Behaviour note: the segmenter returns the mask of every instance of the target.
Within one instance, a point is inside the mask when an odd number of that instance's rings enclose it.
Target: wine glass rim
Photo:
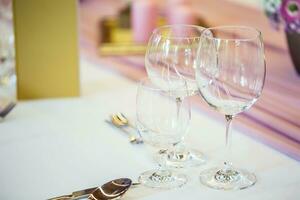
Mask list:
[[[177,27],[184,27],[198,29],[200,32],[199,36],[167,36],[161,35],[162,38],[177,39],[193,39],[199,38],[201,37],[201,33],[205,30],[206,30],[206,28],[201,26],[196,25],[184,24],[168,24],[170,25],[166,25],[160,26],[156,28],[152,31],[152,35],[157,34],[158,34],[158,32],[164,29],[171,29]]]
[[[218,40],[235,41],[241,41],[243,42],[252,41],[262,36],[262,35],[261,31],[256,28],[248,26],[233,25],[229,25],[227,26],[218,26],[207,28],[206,29],[202,31],[201,37],[206,37],[213,40]],[[205,33],[212,30],[227,30],[225,29],[230,30],[249,30],[253,32],[252,36],[250,37],[231,38],[216,37],[215,36],[207,35],[204,36]]]
[[[138,85],[140,86],[138,87],[146,88],[147,90],[158,91],[166,91],[166,89],[161,88],[157,85],[154,84],[151,79],[155,78],[160,79],[162,79],[162,77],[157,76],[154,76],[150,77],[145,77],[140,80]],[[184,86],[187,87],[187,83],[185,79],[181,77],[171,76],[170,75],[170,80],[175,79],[182,81],[182,85],[180,83],[180,86],[172,88],[173,89],[167,90],[170,91],[179,90],[177,89],[181,86]],[[149,83],[151,84],[146,84]],[[166,80],[165,78],[164,80]]]

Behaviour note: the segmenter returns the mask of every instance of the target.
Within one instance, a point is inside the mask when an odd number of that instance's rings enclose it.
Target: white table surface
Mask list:
[[[82,97],[78,98],[51,99],[19,102],[17,106],[13,111],[4,121],[0,122],[0,200],[39,200],[70,193],[75,190],[100,185],[109,180],[121,177],[128,177],[136,181],[140,173],[156,166],[151,155],[145,145],[133,145],[128,142],[128,138],[121,132],[107,125],[104,121],[112,112],[124,112],[133,119],[135,115],[135,97],[137,85],[127,79],[93,64],[83,60],[81,66]],[[233,134],[233,160],[235,164],[251,170],[257,174],[258,182],[254,187],[240,191],[217,191],[201,185],[198,178],[200,171],[209,167],[220,161],[220,153],[223,149],[225,125],[208,117],[203,113],[193,111],[191,126],[187,141],[189,145],[202,151],[210,158],[208,164],[197,168],[188,169],[184,171],[189,177],[189,181],[187,185],[179,189],[169,190],[152,190],[141,187],[133,188],[125,195],[124,199],[159,199],[217,199],[230,200],[239,199],[248,200],[252,199],[271,200],[300,199],[300,164],[280,153],[236,131]]]

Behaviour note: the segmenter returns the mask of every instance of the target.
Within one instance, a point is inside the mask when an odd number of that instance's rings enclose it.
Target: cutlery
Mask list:
[[[126,178],[120,178],[122,179],[117,179],[109,182],[103,185],[92,192],[93,193],[89,195],[88,199],[91,200],[103,200],[114,199],[120,197],[129,189],[132,184],[132,182],[130,179]]]
[[[131,123],[130,122],[126,116],[122,113],[118,113],[114,115],[116,116],[115,118],[119,120],[119,122],[123,124],[123,126],[128,126],[135,130],[136,130],[139,135],[140,138],[142,138],[142,137],[138,129]]]
[[[119,114],[114,114],[110,116],[110,120],[106,120],[104,121],[114,127],[118,128],[124,132],[129,136],[129,139],[130,143],[135,144],[139,144],[143,143],[141,136],[136,136],[130,132],[127,128],[130,127],[136,131],[137,131],[135,127],[129,123],[129,120],[121,113],[117,113]]]
[[[55,197],[47,200],[68,200],[81,198],[86,197],[90,194],[99,187],[92,187],[94,188],[90,188],[86,189],[73,192],[72,194],[59,196],[60,197]]]
[[[111,123],[113,122],[109,120],[105,120],[106,123],[115,128],[117,128],[122,131],[126,134],[128,135],[130,143],[135,144],[139,144],[143,143],[143,140],[140,138],[135,136],[130,132],[126,129],[113,123]]]
[[[111,115],[111,120],[113,121],[120,126],[129,126],[135,129],[135,128],[131,123],[130,124],[128,119],[127,116],[126,118],[124,114],[120,113],[116,113],[116,114]]]
[[[0,111],[0,117],[3,118],[15,107],[16,103],[12,102],[8,104],[4,109]]]
[[[128,190],[132,183],[131,179],[125,178],[119,178],[121,179],[117,179],[110,181],[99,187],[94,187],[86,189],[73,192],[72,194],[66,195],[61,196],[48,199],[49,200],[72,200],[86,198],[97,200],[98,199],[109,199],[109,196],[115,196],[114,198],[122,195]]]

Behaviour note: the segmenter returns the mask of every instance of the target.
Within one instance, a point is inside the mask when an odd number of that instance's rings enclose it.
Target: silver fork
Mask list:
[[[129,138],[130,143],[135,144],[142,144],[143,142],[142,138],[131,133],[128,129],[128,127],[130,127],[134,130],[137,131],[135,127],[129,125],[129,121],[127,119],[127,122],[119,119],[116,114],[112,115],[111,114],[110,120],[105,120],[105,122],[114,127],[117,128],[127,134]]]

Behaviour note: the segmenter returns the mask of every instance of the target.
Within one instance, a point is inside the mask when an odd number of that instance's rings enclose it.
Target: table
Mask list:
[[[299,161],[300,161],[300,89],[298,86],[300,83],[300,79],[295,70],[289,56],[288,49],[286,44],[284,31],[275,31],[270,25],[270,23],[265,15],[261,10],[240,5],[224,0],[191,0],[195,14],[204,19],[209,26],[234,25],[245,25],[255,27],[262,31],[264,37],[265,51],[267,67],[265,86],[262,95],[257,103],[251,108],[249,112],[243,113],[235,121],[236,126],[246,134]],[[144,57],[136,56],[110,57],[99,57],[98,50],[98,37],[99,31],[97,24],[102,17],[106,15],[114,15],[119,8],[119,5],[116,0],[91,0],[83,2],[80,7],[81,54],[101,66],[115,71],[130,79],[137,81],[140,77],[145,76]],[[199,98],[192,103],[198,110],[203,111],[217,118],[222,119],[208,108],[206,104]]]
[[[113,13],[112,4],[118,6],[117,1],[109,0],[95,1],[88,0],[80,8],[80,31],[82,36],[80,40],[82,59],[81,64],[82,94],[80,98],[51,99],[19,102],[17,106],[5,121],[0,122],[0,157],[1,161],[0,170],[0,199],[24,199],[32,200],[44,199],[81,189],[96,186],[112,179],[125,176],[131,178],[135,181],[141,172],[155,167],[152,156],[144,145],[136,146],[129,144],[127,137],[104,123],[104,119],[108,118],[109,114],[122,111],[134,121],[135,107],[136,80],[145,75],[143,64],[143,58],[128,57],[120,58],[99,58],[97,51],[97,25],[100,15]],[[179,189],[164,191],[146,189],[142,187],[134,188],[127,193],[124,199],[239,199],[281,199],[299,199],[300,173],[300,163],[270,148],[259,141],[267,142],[273,137],[268,131],[258,127],[254,134],[251,130],[247,133],[255,137],[255,133],[260,133],[257,141],[247,137],[241,129],[237,129],[239,119],[234,123],[233,144],[233,161],[235,165],[244,167],[255,172],[258,178],[257,184],[253,187],[243,191],[226,192],[213,190],[205,187],[199,183],[198,176],[201,171],[221,161],[220,153],[223,149],[225,125],[220,121],[205,112],[211,108],[202,105],[193,111],[190,133],[187,137],[187,144],[204,152],[209,158],[208,164],[198,168],[189,169],[185,171],[190,177],[187,185]],[[292,120],[291,133],[297,133],[299,114],[299,98],[298,87],[300,80],[294,72],[290,61],[282,32],[272,31],[261,11],[234,5],[216,0],[194,0],[194,7],[199,16],[203,16],[211,26],[226,24],[241,24],[254,26],[262,30],[266,41],[267,70],[268,76],[262,100],[257,103],[263,106],[267,104],[270,97],[278,102],[285,102],[286,95],[294,102],[293,107],[281,104],[277,113]],[[291,142],[287,149],[281,147],[287,147],[286,137],[282,137],[282,142],[272,146],[288,154],[299,159],[299,143]],[[274,116],[273,123],[278,125],[280,121]],[[280,93],[271,91],[280,86]],[[249,123],[254,129],[256,123]],[[248,112],[258,109],[255,106]],[[261,115],[262,119],[270,119]],[[278,137],[276,142],[281,141]],[[289,80],[290,84],[286,85]]]
[[[101,68],[93,62],[83,58],[81,62],[82,94],[81,98],[71,98],[25,101],[19,102],[17,106],[5,120],[0,123],[0,199],[7,200],[13,199],[36,200],[45,199],[77,190],[99,185],[109,180],[120,177],[128,177],[136,181],[139,174],[144,171],[156,167],[152,157],[145,145],[133,145],[128,142],[128,138],[120,132],[107,125],[104,121],[111,113],[122,111],[133,120],[135,115],[135,105],[136,83],[115,73],[108,68]],[[248,137],[234,129],[233,136],[233,161],[237,166],[241,166],[254,171],[258,178],[257,184],[253,187],[246,190],[225,192],[207,188],[200,184],[198,176],[201,171],[219,162],[221,158],[219,154],[223,149],[225,127],[223,123],[207,116],[206,113],[193,111],[191,126],[187,141],[189,145],[202,151],[208,156],[209,160],[207,165],[183,171],[189,175],[189,183],[180,189],[168,190],[151,190],[141,187],[134,188],[127,193],[124,199],[198,199],[227,199],[266,200],[299,199],[300,175],[300,163]]]

